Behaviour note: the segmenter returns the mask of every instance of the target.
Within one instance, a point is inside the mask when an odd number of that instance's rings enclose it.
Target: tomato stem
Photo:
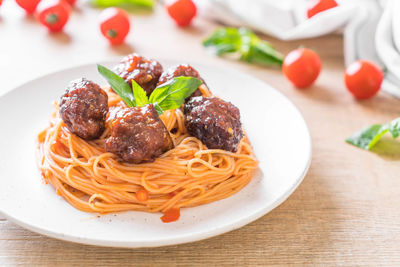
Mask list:
[[[108,32],[106,33],[108,37],[113,38],[114,38],[118,35],[116,30],[112,29],[106,31]]]
[[[47,18],[45,19],[47,23],[52,24],[50,25],[57,23],[59,19],[59,16],[57,14],[51,13],[45,17]]]

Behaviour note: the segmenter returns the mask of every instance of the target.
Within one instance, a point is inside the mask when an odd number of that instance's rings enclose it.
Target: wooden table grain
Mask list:
[[[26,265],[31,266],[214,266],[318,265],[331,266],[341,265],[400,266],[400,143],[388,139],[378,144],[375,153],[366,152],[346,144],[343,140],[354,131],[369,124],[389,121],[400,115],[400,101],[382,93],[372,100],[356,101],[347,93],[343,83],[343,61],[342,40],[339,35],[331,35],[311,40],[284,42],[267,37],[280,51],[287,52],[301,45],[314,49],[323,59],[323,71],[315,86],[307,90],[295,90],[283,77],[279,69],[270,69],[213,57],[200,46],[201,40],[218,25],[198,18],[192,28],[179,29],[172,24],[162,8],[157,8],[153,14],[134,14],[132,31],[126,45],[110,48],[100,35],[97,26],[98,10],[92,9],[83,3],[75,10],[64,33],[52,35],[48,33],[31,18],[25,16],[13,1],[7,0],[0,8],[0,60],[1,94],[28,80],[49,72],[82,63],[126,54],[133,51],[156,58],[175,58],[186,62],[196,61],[237,69],[255,76],[272,85],[293,101],[303,114],[311,132],[313,144],[313,157],[310,169],[303,182],[288,200],[271,212],[258,220],[240,229],[206,240],[193,243],[159,248],[125,249],[96,247],[70,243],[49,238],[26,230],[4,219],[0,219],[0,266]]]

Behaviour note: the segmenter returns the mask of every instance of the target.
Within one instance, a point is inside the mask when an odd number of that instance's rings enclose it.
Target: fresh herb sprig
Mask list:
[[[375,124],[367,127],[355,133],[346,140],[346,142],[366,150],[370,150],[381,138],[385,134],[389,132],[393,138],[397,138],[400,134],[400,118],[398,118],[386,124]]]
[[[107,81],[113,89],[121,98],[128,106],[132,107],[136,106],[136,102],[131,88],[128,83],[126,83],[124,79],[123,79],[112,71],[105,67],[101,65],[97,65],[98,71]]]
[[[184,103],[186,98],[190,96],[202,84],[202,80],[192,77],[183,77],[183,76],[174,78],[167,82],[155,88],[149,97],[147,97],[145,90],[132,79],[132,89],[125,81],[125,80],[107,68],[101,65],[97,65],[98,71],[108,82],[112,88],[129,107],[140,107],[152,103],[159,114],[161,114],[167,110],[179,108]]]
[[[247,62],[271,66],[272,65],[282,65],[283,61],[283,55],[273,48],[273,46],[267,42],[262,40],[251,31],[245,28],[240,28],[224,27],[216,30],[210,37],[203,41],[203,46],[206,47],[212,48],[217,56],[229,53],[233,53],[238,54],[240,59]]]

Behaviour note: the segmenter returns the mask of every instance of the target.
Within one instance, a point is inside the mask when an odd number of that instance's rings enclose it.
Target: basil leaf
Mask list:
[[[267,65],[282,65],[283,63],[283,55],[277,51],[270,45],[264,42],[259,42],[254,46],[253,47],[253,52],[250,58],[251,62]]]
[[[92,0],[89,2],[93,5],[100,7],[105,7],[120,6],[138,8],[153,8],[154,6],[155,0]]]
[[[132,81],[132,89],[136,103],[137,108],[138,107],[141,107],[147,104],[149,104],[149,100],[144,89],[137,83],[133,80]]]
[[[390,132],[393,138],[397,138],[400,134],[400,117],[391,122],[383,125],[379,124],[372,125],[365,128],[353,134],[353,135],[346,139],[346,142],[366,150],[370,150],[381,138],[385,133]]]
[[[254,63],[268,65],[281,65],[283,62],[283,55],[274,49],[268,42],[260,40],[253,32],[249,30],[244,28],[240,28],[239,33],[241,36],[242,43],[240,48],[241,50],[241,59],[250,63]]]
[[[203,46],[213,48],[215,53],[218,55],[221,55],[225,53],[237,52],[240,48],[241,42],[241,37],[239,33],[238,29],[234,28],[226,27],[224,28],[220,28],[215,31],[209,38],[203,41]]]
[[[135,107],[136,105],[135,98],[132,90],[129,85],[124,80],[124,79],[119,76],[112,71],[107,68],[99,64],[97,65],[98,71],[107,81],[111,86],[112,88],[121,98],[129,107]]]
[[[99,73],[105,78],[114,90],[129,107],[140,107],[152,103],[159,114],[161,114],[166,110],[179,108],[184,103],[185,99],[191,95],[202,84],[202,80],[192,77],[177,77],[163,84],[155,89],[150,96],[149,100],[144,89],[133,80],[132,81],[132,88],[120,77],[112,71],[101,65],[97,65]]]
[[[265,65],[282,65],[283,61],[283,55],[277,51],[267,42],[262,40],[251,31],[245,28],[234,28],[226,27],[217,29],[210,37],[203,41],[203,46],[206,47],[213,48],[215,53],[218,55],[222,55],[226,53],[234,53],[238,54],[240,59],[249,63],[253,63]]]
[[[393,138],[396,138],[400,136],[400,118],[397,118],[389,123],[388,127],[387,127],[389,131],[392,135]]]
[[[163,114],[164,111],[163,110],[157,103],[153,103],[153,105],[156,110],[158,114],[159,115]]]
[[[362,130],[355,133],[353,135],[346,139],[346,142],[366,150],[369,150],[372,146],[374,144],[379,140],[381,136],[385,134],[388,130],[382,130],[382,125],[378,124],[374,125],[372,125],[363,129]]]
[[[154,90],[150,96],[150,103],[156,104],[163,110],[175,109],[180,107],[184,103],[185,99],[191,95],[202,83],[202,80],[192,77],[182,77],[177,77],[161,85]]]

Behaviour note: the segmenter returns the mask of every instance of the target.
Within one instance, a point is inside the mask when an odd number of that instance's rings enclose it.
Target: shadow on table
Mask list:
[[[49,32],[47,36],[50,39],[56,43],[63,45],[67,45],[67,44],[71,43],[72,39],[70,35],[68,33],[64,32],[51,33]]]
[[[305,89],[297,89],[297,93],[305,95],[309,98],[311,98],[317,101],[328,103],[332,103],[332,104],[339,101],[336,93],[331,91],[331,89],[317,84],[315,84],[310,87]]]
[[[186,27],[183,27],[180,29],[181,31],[187,33],[185,34],[197,36],[201,34],[204,34],[209,31],[209,29],[204,27],[200,27],[195,25],[190,25]],[[177,25],[176,27],[178,27]]]
[[[393,114],[400,113],[400,107],[399,103],[400,103],[399,99],[396,98],[387,93],[383,92],[378,93],[375,97],[369,99],[359,100],[354,99],[354,103],[359,106],[364,110],[367,112],[375,113],[379,110],[379,114],[387,114],[391,116],[393,116]],[[382,122],[375,122],[378,123],[384,123]]]
[[[116,45],[110,45],[109,48],[112,52],[116,53],[116,54],[125,56],[125,55],[133,53],[134,49],[132,48],[134,47],[127,43],[122,43],[124,44]]]
[[[39,24],[37,20],[34,15],[28,14],[27,13],[24,17],[24,23],[29,24]]]
[[[372,152],[389,161],[396,161],[400,160],[400,144],[399,140],[391,138],[390,136],[385,136],[381,138],[381,139],[371,150]]]

